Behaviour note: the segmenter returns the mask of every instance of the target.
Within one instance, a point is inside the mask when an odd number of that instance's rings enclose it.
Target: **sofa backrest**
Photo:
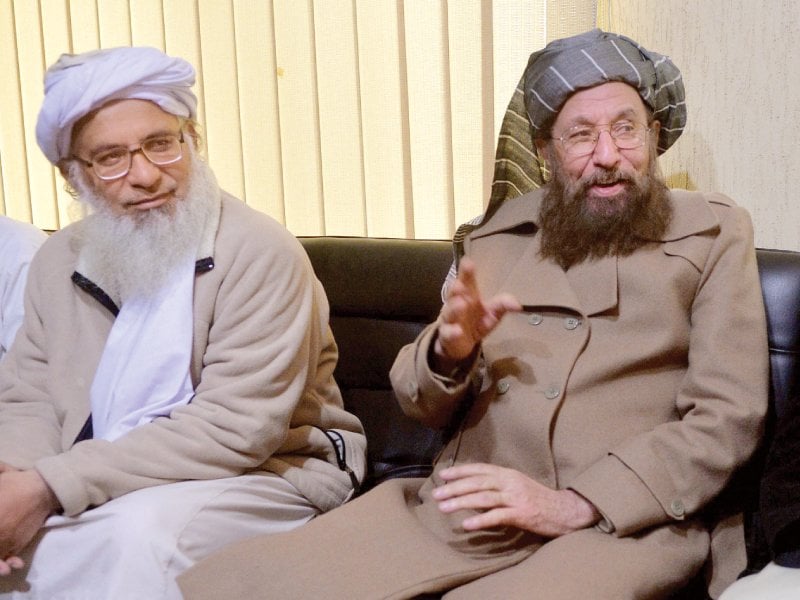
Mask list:
[[[758,506],[761,470],[772,440],[772,434],[778,421],[788,417],[790,403],[800,402],[798,383],[800,376],[800,252],[766,249],[756,249],[761,284],[767,318],[770,365],[770,412],[766,428],[766,434],[760,450],[753,459],[749,469],[731,483],[731,495],[743,497],[747,507],[745,525],[748,554],[747,574],[757,572],[772,559],[760,521]]]
[[[800,253],[794,251],[757,249],[757,257],[761,283],[767,316],[770,360],[771,368],[771,404],[778,419],[785,414],[788,403],[800,401],[798,394],[798,377],[800,373]]]
[[[300,239],[327,294],[331,309],[331,326],[339,348],[339,359],[335,375],[342,392],[346,408],[360,418],[367,434],[369,473],[363,489],[368,489],[384,479],[401,476],[426,476],[435,455],[441,447],[441,433],[430,429],[404,415],[395,400],[389,379],[389,371],[400,348],[413,341],[426,325],[435,320],[442,305],[440,290],[453,259],[451,242],[368,238],[307,237]]]

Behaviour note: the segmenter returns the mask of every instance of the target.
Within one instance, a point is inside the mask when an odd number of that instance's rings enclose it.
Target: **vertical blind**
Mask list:
[[[63,181],[38,150],[34,132],[45,70],[61,53],[130,45],[150,45],[186,59],[198,69],[196,90],[206,155],[223,188],[284,223],[296,235],[340,235],[418,238],[449,238],[457,225],[482,212],[491,181],[496,131],[529,55],[551,39],[593,28],[596,20],[596,1],[481,0],[0,0],[0,197],[0,208],[5,214],[53,230],[69,223],[71,198],[63,191]]]

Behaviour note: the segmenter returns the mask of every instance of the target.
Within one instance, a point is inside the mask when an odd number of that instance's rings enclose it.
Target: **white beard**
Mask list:
[[[88,206],[91,212],[84,220],[81,238],[80,262],[82,273],[99,285],[113,298],[118,297],[122,302],[133,297],[151,297],[162,287],[178,265],[198,258],[196,254],[208,219],[219,201],[220,189],[209,166],[192,153],[192,161],[186,195],[167,205],[135,215],[119,215],[112,212],[104,198],[92,190],[84,173],[79,169],[70,169],[70,179],[78,194],[78,200]]]

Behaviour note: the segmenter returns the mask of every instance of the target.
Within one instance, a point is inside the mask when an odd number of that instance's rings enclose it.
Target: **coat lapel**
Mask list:
[[[517,257],[504,282],[500,289],[512,293],[526,309],[540,309],[544,307],[561,307],[581,312],[580,302],[565,273],[561,267],[552,261],[542,259],[539,254],[539,235],[525,240],[525,246],[520,253],[510,255]]]
[[[513,294],[526,309],[540,309],[544,307],[560,307],[582,313],[581,302],[564,270],[554,262],[540,258],[540,237],[536,235],[514,235],[515,231],[538,228],[537,221],[541,194],[538,190],[523,196],[507,200],[489,222],[477,228],[469,234],[470,241],[503,234],[492,246],[492,258],[486,267],[506,271],[506,276],[500,276],[492,287],[496,292],[507,292]]]
[[[496,268],[508,274],[497,278],[496,291],[513,293],[525,308],[558,307],[572,310],[588,316],[607,312],[618,305],[618,258],[614,256],[588,260],[571,267],[567,272],[550,260],[543,260],[539,254],[540,244],[538,235],[514,235],[515,231],[538,229],[538,216],[543,190],[539,190],[505,201],[488,222],[478,226],[467,236],[471,241],[501,234],[508,234],[496,240],[499,251],[492,260]],[[674,189],[670,195],[673,211],[673,218],[668,229],[659,241],[666,253],[684,255],[691,261],[693,255],[691,243],[697,233],[713,230],[718,227],[718,220],[708,203],[698,199],[698,195]],[[496,266],[513,261],[510,267]]]

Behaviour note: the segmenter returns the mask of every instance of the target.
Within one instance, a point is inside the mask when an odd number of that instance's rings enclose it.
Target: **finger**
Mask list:
[[[441,501],[478,492],[494,489],[491,484],[478,477],[471,477],[457,480],[435,488],[432,492],[432,496],[436,501]]]
[[[515,526],[516,524],[513,513],[510,509],[502,508],[498,508],[465,518],[462,522],[462,526],[466,531],[470,531],[494,528],[504,526]]]
[[[475,345],[474,341],[470,336],[466,335],[461,325],[454,324],[452,325],[442,324],[439,329],[437,341],[440,346],[433,348],[437,351],[440,351],[442,356],[449,358],[456,361],[460,361],[470,355]]]
[[[487,304],[487,310],[497,315],[498,318],[508,312],[518,312],[522,311],[522,305],[514,296],[508,293],[502,293],[491,299]]]
[[[485,463],[467,463],[445,468],[438,472],[438,476],[447,481],[478,475],[489,475],[494,474],[498,475],[502,473],[503,468],[498,466]]]
[[[463,510],[487,511],[485,510],[495,509],[506,506],[502,501],[502,495],[495,491],[479,491],[479,492],[462,495],[445,500],[438,503],[439,511],[446,513],[450,513]]]
[[[442,320],[447,323],[453,323],[461,320],[469,309],[469,300],[464,296],[460,294],[455,294],[450,297],[442,307],[440,313]]]
[[[457,281],[463,285],[467,289],[469,293],[477,297],[480,297],[475,276],[475,264],[469,257],[463,257],[459,262]]]
[[[6,559],[6,563],[12,570],[16,570],[21,569],[25,566],[25,562],[22,558],[15,556],[11,556]]]

